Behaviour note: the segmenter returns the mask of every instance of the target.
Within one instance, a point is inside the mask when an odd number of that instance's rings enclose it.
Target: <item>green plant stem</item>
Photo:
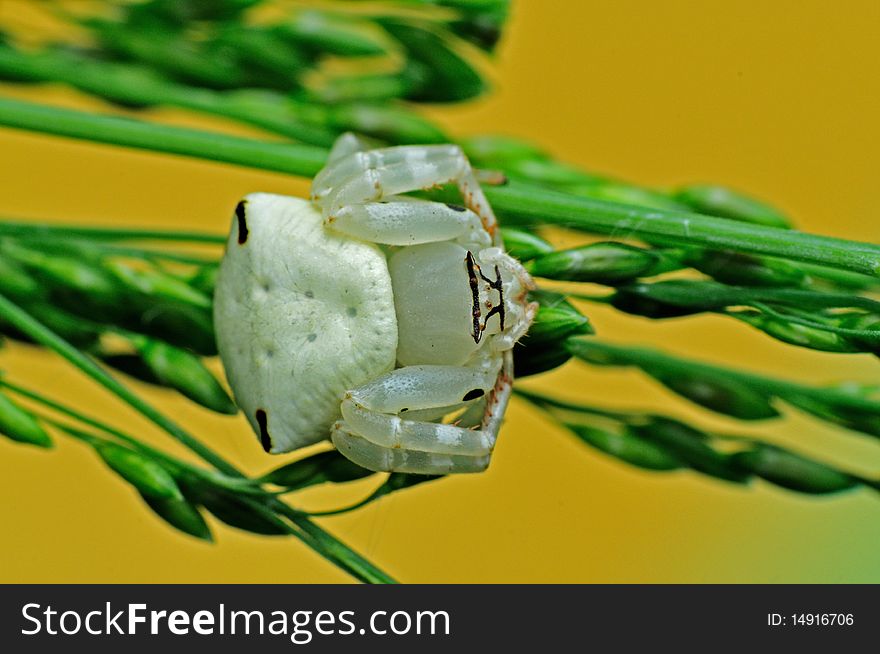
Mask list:
[[[54,351],[94,380],[102,385],[220,471],[233,477],[246,477],[243,473],[134,393],[110,375],[90,358],[58,336],[4,296],[0,294],[0,317],[42,345]],[[266,501],[269,508],[289,518],[309,538],[300,538],[318,552],[359,579],[372,583],[394,583],[393,579],[312,522],[300,512],[274,498]],[[294,535],[301,536],[297,530]]]
[[[113,244],[66,238],[54,239],[44,239],[39,242],[32,238],[21,238],[20,241],[28,247],[42,245],[42,249],[46,251],[52,248],[63,251],[68,254],[74,251],[100,256],[110,256],[141,260],[156,264],[163,262],[170,262],[196,266],[216,264],[220,261],[218,257],[213,258],[196,256],[172,251],[163,251],[146,248],[122,246]]]
[[[711,378],[721,378],[736,381],[754,390],[768,395],[783,397],[796,395],[824,402],[832,401],[835,405],[880,414],[880,402],[854,395],[832,388],[813,387],[786,380],[671,355],[649,348],[620,346],[598,341],[594,339],[570,339],[565,345],[573,355],[580,357],[598,356],[603,359],[607,359],[610,365],[630,365],[651,370],[662,370],[669,373],[686,375],[693,374],[704,375]]]
[[[547,190],[511,181],[506,186],[486,187],[486,194],[498,212],[527,223],[548,223],[599,233],[650,239],[668,244],[721,249],[786,258],[880,277],[880,246],[751,224],[685,212],[655,209],[580,197]],[[54,135],[198,158],[307,177],[313,177],[324,164],[327,151],[319,147],[269,142],[47,106],[10,99],[0,99],[0,125]]]
[[[170,126],[114,116],[90,113],[3,98],[0,101],[0,125],[31,131],[145,150],[181,155],[301,176],[314,176],[323,165],[328,151],[320,147],[258,140],[199,130]]]
[[[176,241],[182,243],[225,244],[227,238],[223,235],[200,232],[143,228],[110,228],[62,224],[36,223],[4,218],[0,220],[0,236],[6,236],[33,239],[48,238],[77,238],[89,241]]]
[[[84,373],[116,395],[137,411],[159,426],[207,462],[226,474],[241,475],[236,469],[170,419],[165,416],[108,373],[97,363],[36,320],[23,310],[4,296],[0,295],[0,315],[13,326],[29,336],[42,345],[54,351]]]
[[[833,267],[880,277],[880,246],[778,228],[758,226],[743,222],[680,211],[653,209],[577,196],[537,188],[527,184],[511,183],[504,187],[486,187],[486,194],[496,211],[530,224],[551,224],[620,237],[647,238],[653,243],[704,247],[777,257]]]
[[[269,493],[260,489],[257,481],[238,477],[230,477],[222,473],[210,471],[200,468],[151,446],[124,432],[62,404],[42,394],[0,378],[0,386],[40,404],[50,409],[109,435],[139,450],[147,455],[216,485],[234,491],[269,495]],[[63,429],[64,425],[52,419],[47,419],[51,424]]]

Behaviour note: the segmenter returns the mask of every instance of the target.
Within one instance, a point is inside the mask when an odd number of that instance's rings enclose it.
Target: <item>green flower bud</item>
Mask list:
[[[710,410],[744,420],[758,420],[776,417],[780,414],[772,405],[769,398],[765,395],[740,382],[720,376],[689,374],[656,369],[650,366],[643,366],[644,370],[667,388],[693,402]]]
[[[684,467],[681,460],[664,447],[645,439],[634,433],[627,430],[617,433],[584,425],[563,423],[581,440],[595,448],[627,463],[644,469],[660,471],[676,470]]]
[[[431,122],[400,105],[363,103],[344,104],[325,108],[325,119],[332,128],[339,131],[352,131],[391,143],[441,143],[448,142],[449,138]]]
[[[859,487],[859,481],[851,476],[819,463],[774,446],[763,444],[756,444],[752,449],[734,454],[732,458],[738,465],[776,485],[803,493],[822,494],[835,493]]]
[[[540,302],[535,319],[530,328],[524,343],[526,347],[544,345],[549,343],[561,341],[569,336],[591,334],[593,330],[588,318],[566,300],[564,295],[547,291],[533,291],[530,295],[530,299]]]
[[[525,262],[533,259],[541,255],[547,254],[554,251],[553,245],[533,233],[518,229],[512,228],[501,228],[501,232],[506,252],[521,262]]]
[[[789,229],[791,225],[790,220],[776,209],[764,203],[729,189],[720,186],[706,185],[694,185],[681,188],[673,194],[674,198],[699,213],[723,217],[744,222],[761,225]]]
[[[140,270],[123,263],[114,261],[106,261],[104,265],[106,270],[125,287],[145,295],[173,301],[203,309],[211,309],[212,301],[209,296],[194,288],[186,282],[171,275],[155,270]]]
[[[4,394],[0,393],[0,433],[15,441],[45,448],[51,448],[53,443],[50,437],[33,414],[19,406]]]
[[[345,56],[374,56],[386,54],[387,40],[375,26],[363,21],[351,20],[341,16],[314,10],[304,10],[295,13],[291,19],[276,26],[276,33],[283,37],[293,40],[296,44],[311,47],[327,53]]]
[[[521,341],[514,346],[514,369],[517,378],[538,374],[554,369],[564,364],[571,358],[571,354],[567,351],[564,341],[553,341],[542,344],[529,345]]]
[[[795,394],[787,394],[782,398],[790,404],[804,411],[834,424],[880,438],[880,414],[871,410],[858,408],[851,405],[833,401],[824,401],[811,397]]]
[[[696,471],[724,480],[739,483],[748,482],[749,475],[733,463],[729,455],[714,449],[708,443],[708,435],[679,421],[659,416],[653,416],[647,424],[630,426],[633,432],[646,439],[660,444]]]
[[[272,514],[255,511],[253,506],[244,498],[214,489],[194,480],[189,480],[183,487],[186,498],[194,504],[203,506],[212,514],[221,521],[230,526],[253,533],[270,536],[284,536],[290,533],[287,524],[280,518]]]
[[[474,164],[482,166],[502,166],[515,161],[524,160],[548,159],[547,153],[531,142],[514,137],[495,135],[480,135],[463,138],[460,142],[466,154]]]
[[[614,242],[602,242],[550,253],[536,258],[527,266],[532,275],[553,279],[610,284],[618,284],[650,273],[661,259],[658,254],[645,249]]]
[[[729,314],[783,342],[816,350],[843,353],[854,353],[862,350],[848,338],[834,332],[824,330],[820,328],[786,321],[775,316],[770,316],[754,311],[736,311]]]
[[[182,496],[179,488],[172,475],[156,461],[130,449],[108,442],[94,443],[94,449],[109,467],[143,494],[151,497],[180,500]]]
[[[338,451],[334,450],[313,455],[282,466],[263,476],[261,481],[288,488],[290,490],[297,490],[310,486],[327,482],[336,483],[348,482],[370,476],[375,473],[355,464],[343,456]]]
[[[141,497],[152,511],[170,525],[183,532],[205,541],[212,542],[213,538],[210,529],[196,506],[184,499],[164,498],[153,497],[142,493]]]
[[[572,190],[575,194],[596,199],[651,208],[680,211],[684,208],[682,204],[661,193],[652,190],[617,182],[607,181],[597,183]]]
[[[238,412],[237,407],[219,383],[198,357],[186,351],[163,342],[138,335],[131,335],[129,339],[137,350],[146,365],[161,382],[177,390],[187,397],[207,408],[224,414],[233,415]]]
[[[39,283],[22,268],[7,257],[0,255],[0,293],[15,299],[28,299],[33,300],[43,295],[43,290]]]
[[[404,46],[410,59],[424,66],[427,76],[425,83],[410,95],[410,99],[426,102],[446,102],[466,100],[480,95],[487,89],[487,85],[480,74],[469,62],[456,52],[454,44],[458,39],[446,30],[422,28],[419,24],[401,19],[388,18],[381,21],[384,28]]]
[[[692,250],[685,256],[685,263],[722,283],[734,285],[772,287],[789,287],[802,285],[806,279],[806,273],[796,265],[787,261],[760,257],[726,251],[702,250]]]

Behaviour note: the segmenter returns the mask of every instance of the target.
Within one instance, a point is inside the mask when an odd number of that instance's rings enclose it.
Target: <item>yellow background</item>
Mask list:
[[[497,93],[468,107],[432,111],[453,133],[504,132],[533,138],[569,162],[657,186],[712,180],[750,191],[792,213],[806,230],[876,242],[880,139],[879,2],[607,2],[519,0],[496,66]],[[745,490],[686,473],[650,474],[631,469],[589,449],[515,401],[489,473],[421,486],[322,524],[405,582],[639,582],[880,581],[880,498],[866,490],[835,498],[808,499],[759,483]],[[80,444],[61,439],[52,453],[0,441],[0,582],[342,582],[345,577],[294,540],[260,538],[217,525],[217,545],[202,544],[166,528]],[[225,230],[231,206],[251,190],[302,193],[304,183],[271,174],[0,130],[0,214],[36,219]],[[788,347],[727,320],[703,317],[656,324],[588,308],[600,333],[610,339],[658,344],[672,351],[821,383],[847,378],[876,382],[880,367],[872,357],[825,355]],[[611,406],[651,408],[698,420],[700,424],[762,435],[865,473],[880,474],[877,444],[797,415],[747,428],[683,404],[634,373],[590,370],[571,363],[563,369],[524,384]],[[47,354],[14,345],[0,352],[1,367],[18,379],[70,400],[157,443],[166,442],[147,423]],[[256,473],[281,462],[262,453],[242,418],[217,418],[165,392],[138,388],[217,449]],[[340,490],[314,489],[296,499],[303,506],[322,509],[362,496],[365,485]],[[1,92],[97,108],[102,105],[56,89],[23,91],[4,86]],[[153,113],[160,120],[227,128],[225,124],[166,111]],[[3,19],[25,19],[23,4],[0,3]]]

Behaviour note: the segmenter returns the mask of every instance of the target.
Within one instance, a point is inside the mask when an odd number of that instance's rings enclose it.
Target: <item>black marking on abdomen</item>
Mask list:
[[[255,416],[259,427],[260,433],[261,444],[264,450],[268,453],[271,452],[272,444],[267,425],[267,414],[265,410],[261,409],[257,409]]]
[[[446,206],[450,209],[457,212],[463,212],[467,211],[466,207],[465,207],[461,205],[449,203],[446,203],[445,206]]]
[[[248,235],[248,229],[246,219],[246,201],[242,200],[236,205],[235,214],[237,219],[238,231],[238,243],[243,245],[247,241]]]
[[[473,389],[469,391],[463,396],[462,401],[464,402],[468,401],[482,397],[485,393],[483,389],[476,388],[478,389]]]

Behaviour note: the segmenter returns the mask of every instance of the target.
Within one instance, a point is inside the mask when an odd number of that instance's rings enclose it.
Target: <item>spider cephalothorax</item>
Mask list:
[[[495,218],[463,153],[456,145],[410,146],[366,150],[352,134],[339,138],[324,169],[313,180],[312,201],[258,193],[240,202],[218,280],[215,302],[218,345],[233,391],[268,452],[285,452],[329,437],[345,456],[369,469],[427,473],[479,471],[487,467],[512,385],[512,347],[526,332],[537,308],[525,299],[532,282],[522,265],[503,251]],[[454,182],[461,191],[465,206],[416,200],[401,194]]]

